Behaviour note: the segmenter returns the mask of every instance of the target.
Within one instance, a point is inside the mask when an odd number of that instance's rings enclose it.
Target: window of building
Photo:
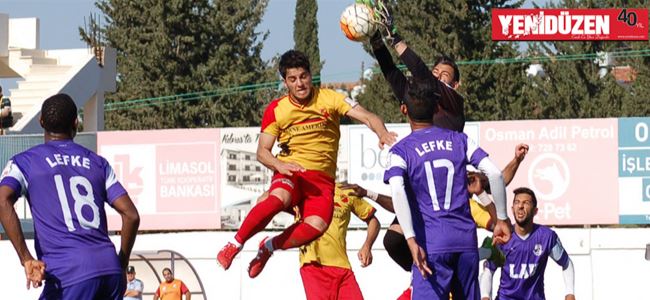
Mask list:
[[[229,175],[228,178],[228,182],[236,182],[236,175]]]
[[[237,155],[234,153],[230,153],[228,156],[229,159],[237,159]]]
[[[228,166],[228,170],[233,171],[237,170],[236,165],[230,164]]]

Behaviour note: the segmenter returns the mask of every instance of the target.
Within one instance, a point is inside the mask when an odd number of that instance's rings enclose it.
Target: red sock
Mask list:
[[[284,206],[282,200],[274,195],[270,195],[265,199],[253,207],[243,222],[235,237],[236,241],[243,245],[250,237],[263,230],[276,214],[283,210]]]
[[[273,249],[280,249],[284,250],[290,248],[298,247],[306,244],[320,237],[323,233],[312,226],[303,222],[299,222],[294,224],[288,228],[281,234],[272,238]]]

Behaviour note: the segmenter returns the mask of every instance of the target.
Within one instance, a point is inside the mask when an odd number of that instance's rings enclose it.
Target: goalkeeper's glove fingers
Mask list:
[[[363,4],[369,6],[369,7],[374,9],[377,4],[374,0],[355,0],[355,3],[359,4]]]
[[[402,40],[400,35],[398,33],[391,10],[383,2],[383,0],[378,0],[375,9],[375,15],[378,19],[377,21],[383,29],[386,40],[393,46],[394,46]]]

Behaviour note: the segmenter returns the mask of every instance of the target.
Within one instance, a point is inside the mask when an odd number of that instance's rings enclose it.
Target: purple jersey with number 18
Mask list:
[[[127,192],[117,180],[111,167],[105,159],[71,140],[62,140],[48,142],[31,148],[14,156],[8,163],[2,174],[0,186],[8,186],[18,195],[24,195],[28,201],[34,222],[36,252],[39,259],[46,263],[46,280],[60,281],[63,288],[97,276],[122,273],[115,248],[108,235],[104,203],[112,205],[115,200]]]
[[[477,241],[476,226],[471,216],[468,198],[466,165],[471,164],[476,166],[488,155],[465,134],[437,127],[429,127],[414,131],[391,148],[390,165],[384,176],[384,180],[387,184],[391,177],[398,176],[404,177],[407,197],[410,205],[415,237],[419,245],[422,245],[429,254],[436,253],[476,251]]]

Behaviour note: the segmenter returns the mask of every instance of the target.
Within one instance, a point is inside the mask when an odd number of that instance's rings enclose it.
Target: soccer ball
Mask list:
[[[374,21],[374,13],[373,9],[364,4],[357,3],[347,7],[341,15],[340,24],[341,29],[347,38],[353,41],[364,41],[374,34],[377,29],[377,25]]]

